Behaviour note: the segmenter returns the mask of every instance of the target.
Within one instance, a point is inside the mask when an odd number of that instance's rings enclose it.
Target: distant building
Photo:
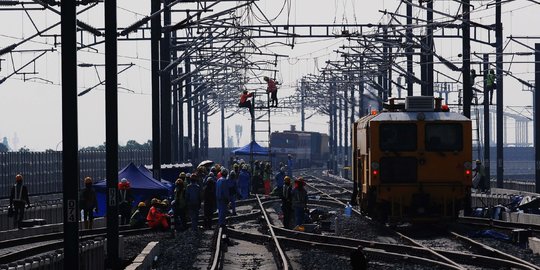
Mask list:
[[[9,146],[8,140],[7,137],[3,137],[2,144],[7,147],[8,150],[11,150]]]

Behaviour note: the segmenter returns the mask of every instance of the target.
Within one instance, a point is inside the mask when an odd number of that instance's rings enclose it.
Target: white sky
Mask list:
[[[37,61],[35,67],[39,75],[30,75],[50,80],[54,84],[38,83],[31,81],[22,82],[22,75],[15,75],[0,85],[0,139],[5,136],[11,139],[16,131],[19,139],[18,147],[25,146],[33,150],[55,149],[61,140],[61,125],[60,46],[57,52],[50,52]],[[132,62],[137,65],[119,76],[120,85],[135,92],[119,90],[119,139],[122,144],[131,139],[143,142],[151,138],[151,114],[149,41],[119,43],[119,63],[124,64]],[[291,0],[290,23],[305,24],[356,23],[380,23],[382,15],[379,10],[395,11],[399,0]],[[345,42],[340,39],[317,40],[313,39],[301,39],[293,50],[288,47],[274,47],[273,52],[289,55],[290,59],[280,59],[278,79],[284,83],[279,96],[294,92],[289,87],[294,86],[300,77],[308,73],[317,73],[317,67],[323,67],[326,60],[335,60],[339,57],[332,51]],[[101,144],[105,141],[104,85],[79,98],[79,143],[81,147]],[[538,28],[540,6],[525,0],[519,0],[503,5],[504,36],[518,35],[540,36]],[[36,32],[28,18],[22,11],[0,11],[0,47],[5,47],[25,37]],[[126,26],[141,18],[141,14],[149,14],[150,1],[134,0],[119,0],[119,26]],[[522,86],[513,79],[505,77],[505,105],[531,105],[532,99],[530,92],[522,92]],[[437,53],[459,62],[457,55],[461,52],[461,41],[444,39],[435,41]],[[494,22],[494,8],[486,9],[485,5],[495,1],[473,1],[477,8],[472,15],[476,22],[490,24]],[[99,83],[94,68],[78,68],[78,92]],[[273,130],[287,129],[293,123],[300,129],[300,114],[296,112],[272,118]],[[80,20],[97,27],[103,27],[103,4],[79,16]],[[40,30],[58,21],[59,16],[51,12],[29,11]],[[78,62],[104,64],[103,46],[97,46],[98,53],[87,50],[79,51]],[[530,64],[512,64],[512,73],[525,80],[534,80],[534,65]],[[244,123],[244,136],[239,143],[243,144],[249,141],[248,115],[237,115],[225,122],[232,132],[235,124]],[[259,0],[258,4],[268,17],[274,17],[284,2],[280,0]],[[51,49],[55,39],[42,37],[21,46],[17,49]],[[220,128],[218,116],[210,117],[210,146],[220,146]],[[306,130],[327,132],[327,117],[310,118],[306,123]],[[11,55],[2,55],[0,78],[7,76],[13,71]],[[436,1],[436,10],[453,13],[457,11],[455,1]],[[13,54],[13,60],[16,68],[38,54],[36,53]],[[494,48],[473,44],[472,52],[494,52]],[[509,43],[505,52],[529,51],[515,43]],[[516,56],[514,61],[532,61],[533,57]],[[287,8],[275,23],[285,23]],[[172,21],[181,21],[183,13],[176,13]],[[35,69],[33,64],[23,70],[29,73]],[[98,68],[100,78],[104,79],[104,68]],[[59,26],[50,33],[59,34]],[[479,37],[485,38],[485,34],[479,32]],[[505,60],[510,61],[511,57],[506,55]],[[440,70],[445,71],[440,65],[436,65]],[[260,43],[272,42],[266,39]],[[531,46],[535,41],[527,41]],[[458,74],[452,73],[456,79]],[[509,64],[504,65],[508,70]]]

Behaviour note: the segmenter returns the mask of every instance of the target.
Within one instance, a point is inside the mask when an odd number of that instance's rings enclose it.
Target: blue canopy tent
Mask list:
[[[244,146],[239,148],[232,151],[233,154],[238,155],[250,155],[251,153],[251,146],[253,151],[253,155],[260,156],[268,156],[269,154],[268,148],[263,147],[258,144],[257,142],[253,141],[252,142]]]
[[[133,207],[141,201],[148,201],[155,197],[165,199],[170,193],[170,189],[158,181],[140,171],[135,164],[130,163],[119,172],[118,179],[126,178],[130,183],[132,194],[134,198]],[[106,214],[106,180],[101,180],[93,185],[97,194],[98,206],[98,210],[97,216],[102,216]]]

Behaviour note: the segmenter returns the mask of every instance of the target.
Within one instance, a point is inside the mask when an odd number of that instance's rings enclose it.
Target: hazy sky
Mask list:
[[[26,78],[38,77],[42,78],[24,82],[22,75],[15,75],[0,85],[0,139],[5,136],[11,139],[16,131],[19,138],[19,147],[26,146],[33,150],[54,149],[61,141],[61,112],[60,47],[55,47],[56,51],[47,53],[35,63],[22,70],[29,73],[35,70],[38,74],[27,74]],[[119,139],[122,144],[131,139],[143,142],[151,138],[151,114],[149,42],[145,41],[119,43],[119,64],[135,63],[134,67],[119,76],[120,86],[130,91],[119,89]],[[379,10],[394,11],[399,4],[398,0],[291,0],[290,23],[307,24],[354,23],[371,23],[388,22]],[[299,77],[308,73],[317,73],[318,69],[324,66],[324,61],[338,59],[338,55],[332,51],[344,43],[343,39],[324,39],[300,39],[293,49],[284,46],[271,48],[274,52],[291,56],[280,60],[278,79],[283,82],[280,96],[292,93]],[[79,142],[81,147],[101,144],[105,141],[104,85],[79,98]],[[518,35],[540,36],[536,26],[540,25],[540,6],[525,0],[519,0],[503,5],[504,36]],[[5,47],[35,33],[35,29],[25,13],[18,11],[0,11],[2,16],[0,28],[0,47]],[[126,26],[148,14],[150,6],[149,1],[135,0],[119,0],[119,26]],[[505,77],[505,105],[531,105],[532,94],[522,91],[522,86],[513,79]],[[17,68],[40,53],[16,53],[1,56],[0,78],[12,74],[14,67]],[[461,51],[461,41],[444,39],[435,41],[436,52],[454,61],[459,61],[458,55]],[[474,1],[475,9],[472,15],[476,22],[491,25],[494,21],[494,8],[487,9],[487,5],[495,1]],[[78,93],[98,83],[98,77],[94,68],[78,68]],[[51,12],[28,11],[40,30],[59,21],[59,16]],[[273,130],[288,129],[291,124],[300,125],[299,114],[295,111],[273,118]],[[103,46],[97,46],[98,52],[82,49],[78,54],[79,63],[104,64]],[[103,4],[81,15],[79,19],[97,27],[103,27]],[[526,80],[534,80],[534,67],[532,63],[526,64],[514,63],[510,66],[515,75]],[[54,37],[40,37],[19,47],[18,49],[50,49],[54,47]],[[275,17],[284,3],[280,0],[259,0],[258,4],[269,18]],[[225,122],[233,133],[235,124],[244,123],[244,135],[240,143],[248,143],[249,121],[247,115],[236,115]],[[210,146],[220,146],[220,128],[218,115],[210,118]],[[307,130],[327,132],[327,117],[313,117],[306,122]],[[452,1],[436,1],[436,9],[453,14],[457,13],[457,4]],[[522,52],[530,50],[505,39],[506,52]],[[494,52],[494,48],[473,43],[472,52]],[[287,7],[275,23],[286,23]],[[532,61],[534,57],[516,56],[513,61]],[[183,13],[175,13],[173,21],[181,21]],[[98,67],[99,78],[104,79],[104,67]],[[486,32],[479,32],[477,37],[486,39]],[[232,3],[217,5],[222,8],[230,7]],[[59,26],[49,33],[59,34]],[[460,78],[458,73],[450,73],[454,78]],[[442,66],[436,65],[437,69],[447,72]],[[505,61],[512,61],[512,56],[506,56]],[[261,44],[272,40],[258,40]],[[237,104],[227,104],[232,108]],[[531,45],[535,41],[526,41]],[[507,62],[505,69],[510,67]]]

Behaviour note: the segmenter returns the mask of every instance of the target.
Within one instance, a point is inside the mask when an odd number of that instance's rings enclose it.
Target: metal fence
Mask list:
[[[11,187],[15,182],[15,175],[19,173],[23,174],[24,178],[24,183],[28,186],[30,195],[41,195],[62,192],[62,151],[49,151],[47,152],[4,152],[0,153],[0,198],[8,198]],[[104,179],[106,174],[106,166],[105,151],[79,151],[80,173],[81,178],[87,176],[92,176],[95,180]],[[121,150],[118,154],[118,166],[121,168],[132,162],[136,164],[151,164],[152,160],[152,150]],[[83,185],[81,179],[73,179]]]

